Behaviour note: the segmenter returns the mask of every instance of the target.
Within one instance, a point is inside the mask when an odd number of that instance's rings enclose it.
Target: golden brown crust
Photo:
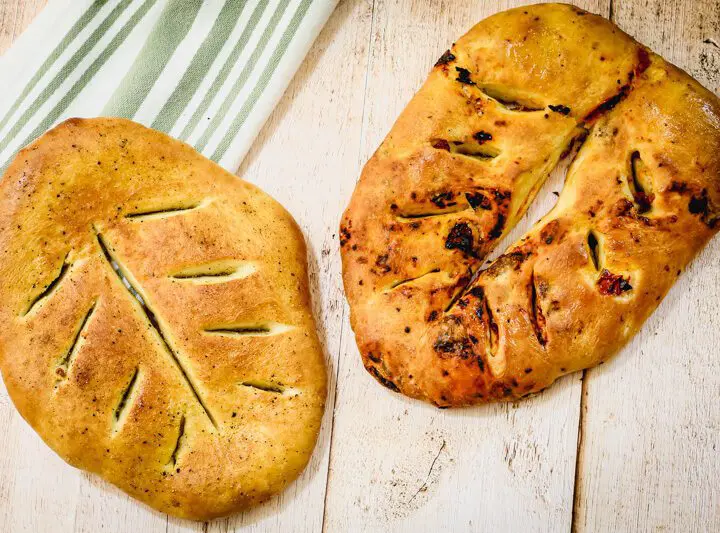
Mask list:
[[[133,496],[162,511],[187,518],[207,519],[239,510],[271,497],[296,477],[308,461],[318,434],[325,397],[325,369],[309,303],[304,241],[292,218],[279,204],[251,184],[234,177],[181,142],[122,119],[71,119],[49,132],[19,154],[0,183],[0,323],[0,363],[6,386],[18,410],[49,446],[72,465],[95,472]],[[140,298],[123,284],[122,274]]]
[[[685,73],[648,51],[605,19],[568,5],[544,4],[506,11],[480,22],[444,54],[365,168],[340,226],[344,281],[352,312],[351,321],[366,368],[383,384],[401,393],[446,407],[517,398],[541,390],[563,374],[600,364],[623,346],[649,316],[685,266],[720,227],[720,102]],[[582,142],[555,208],[489,267],[482,270],[483,258],[516,223],[549,173],[573,142]]]

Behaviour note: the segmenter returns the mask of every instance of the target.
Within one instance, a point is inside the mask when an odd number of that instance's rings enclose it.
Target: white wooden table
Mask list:
[[[343,0],[332,17],[238,173],[268,191],[295,215],[308,241],[314,301],[331,377],[327,411],[317,448],[307,471],[284,493],[254,511],[206,524],[180,521],[149,510],[102,481],[68,467],[46,447],[14,410],[3,388],[0,395],[0,531],[54,532],[259,531],[297,532],[392,531],[720,531],[720,241],[716,238],[691,266],[631,344],[608,365],[564,378],[541,396],[515,404],[441,411],[385,391],[363,369],[355,346],[341,284],[337,225],[361,168],[443,50],[474,23],[496,11],[523,3],[509,0]],[[720,3],[716,0],[575,0],[577,5],[611,18],[626,31],[689,72],[717,94],[720,90]],[[0,0],[0,50],[8,47],[46,0]],[[552,191],[562,188],[562,172],[556,172],[510,239],[514,239],[553,204]]]

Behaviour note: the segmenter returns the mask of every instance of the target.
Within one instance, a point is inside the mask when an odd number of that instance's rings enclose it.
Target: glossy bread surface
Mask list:
[[[107,119],[67,120],[19,153],[0,183],[0,365],[5,383],[18,410],[49,446],[72,465],[96,473],[156,509],[182,517],[207,519],[240,510],[270,497],[294,479],[308,462],[319,430],[325,396],[325,368],[309,304],[305,246],[299,230],[289,214],[264,192],[228,173],[178,140],[123,119]]]
[[[542,4],[502,12],[479,23],[442,56],[364,170],[340,225],[345,290],[351,307],[351,321],[366,369],[379,381],[394,390],[444,407],[518,398],[542,390],[562,375],[602,363],[628,341],[652,312],[691,259],[720,227],[720,101],[685,73],[654,54],[605,19],[565,4]],[[492,265],[484,265],[484,258],[518,221],[548,175],[574,145],[577,151],[556,206]]]

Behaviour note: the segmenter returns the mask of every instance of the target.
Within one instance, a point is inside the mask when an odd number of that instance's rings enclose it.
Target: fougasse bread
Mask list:
[[[291,482],[307,463],[319,431],[326,390],[325,366],[309,303],[306,252],[302,235],[289,214],[274,200],[254,186],[230,174],[179,141],[124,119],[69,119],[20,152],[0,182],[0,363],[6,387],[17,409],[51,448],[70,464],[97,474],[154,508],[177,516],[203,520],[231,513],[267,499]]]
[[[603,18],[569,5],[543,4],[505,11],[480,22],[443,54],[364,170],[340,225],[345,290],[351,307],[351,321],[366,370],[389,389],[445,407],[515,399],[540,391],[562,375],[595,366],[611,357],[638,331],[689,262],[720,227],[720,101],[687,74],[648,50]],[[553,209],[491,265],[483,265],[483,258],[518,221],[548,175],[574,144],[580,146],[567,174],[565,186]]]

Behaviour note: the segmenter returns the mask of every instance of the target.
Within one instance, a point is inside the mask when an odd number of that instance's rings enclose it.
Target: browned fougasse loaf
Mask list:
[[[600,364],[620,349],[639,329],[692,258],[720,227],[720,101],[684,72],[642,46],[605,19],[568,5],[546,4],[509,10],[480,22],[443,54],[364,170],[340,225],[345,290],[351,307],[351,319],[365,367],[379,382],[394,390],[444,407],[518,398],[539,391],[564,374]],[[568,171],[565,186],[554,208],[488,268],[482,260],[522,216],[545,179],[573,144],[581,145]]]

